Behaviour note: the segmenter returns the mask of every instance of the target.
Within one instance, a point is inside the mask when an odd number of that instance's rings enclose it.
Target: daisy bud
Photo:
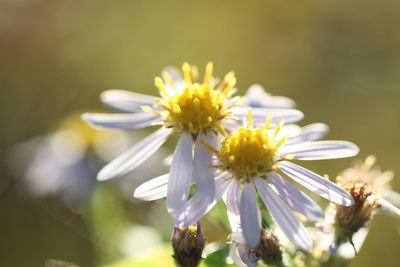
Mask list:
[[[178,265],[184,267],[193,267],[198,266],[202,258],[202,253],[205,243],[203,235],[200,224],[197,221],[197,225],[182,229],[174,227],[172,235],[172,242],[174,253],[173,257]]]

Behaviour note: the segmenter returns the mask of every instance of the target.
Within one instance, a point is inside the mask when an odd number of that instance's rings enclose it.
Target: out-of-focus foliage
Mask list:
[[[400,20],[400,2],[394,0],[282,1],[179,1],[145,0],[123,1],[92,0],[88,1],[0,0],[0,124],[0,150],[2,160],[13,145],[52,131],[67,114],[87,108],[100,109],[99,93],[108,88],[121,88],[156,95],[153,79],[165,65],[181,65],[184,60],[203,65],[210,60],[214,62],[216,75],[222,75],[232,69],[236,71],[240,95],[251,84],[256,82],[264,85],[271,93],[288,96],[294,99],[306,116],[302,123],[321,121],[332,127],[328,139],[347,139],[361,146],[361,157],[371,154],[376,154],[383,169],[392,169],[399,176],[398,154],[400,147],[398,140],[400,110],[398,106],[400,99],[400,36],[397,31]],[[83,218],[50,201],[35,201],[23,197],[18,190],[20,180],[14,179],[8,171],[8,163],[3,159],[0,171],[0,266],[43,266],[47,258],[62,259],[89,267],[116,261],[117,254],[109,256],[105,251],[114,244],[113,233],[128,231],[129,227],[148,225],[160,231],[160,240],[168,242],[172,225],[162,201],[155,203],[122,200],[113,206],[110,199],[96,199],[102,191],[96,191],[92,208],[88,216]],[[382,216],[375,219],[364,247],[351,266],[376,266],[383,263],[389,267],[398,265],[400,244],[394,236],[398,234],[388,219]],[[204,221],[204,230],[210,241],[226,242],[225,232],[217,215]],[[334,163],[324,162],[308,164],[311,169],[334,177],[343,169],[350,165],[351,160],[339,160]],[[172,263],[171,250],[160,247],[160,256],[153,259],[162,261],[162,266]],[[151,261],[143,259],[131,259],[118,263],[140,262],[138,266],[152,266]],[[100,220],[121,221],[120,229],[114,229]],[[394,190],[400,191],[398,176],[394,180]],[[107,192],[115,190],[112,184],[105,184]],[[108,238],[112,242],[106,246],[102,242]],[[164,171],[159,163],[158,173]],[[125,214],[122,220],[117,214]]]

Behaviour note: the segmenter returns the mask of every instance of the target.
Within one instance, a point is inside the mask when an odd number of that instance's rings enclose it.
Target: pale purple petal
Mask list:
[[[287,124],[289,125],[284,125],[276,136],[276,140],[280,140],[286,136],[288,136],[288,140],[284,143],[284,145],[291,140],[291,138],[295,137],[301,134],[301,127],[295,124]],[[274,135],[275,131],[275,128],[272,128],[267,131],[268,135]]]
[[[313,245],[312,240],[308,232],[304,226],[294,215],[290,209],[287,205],[274,191],[266,182],[261,179],[257,179],[256,182],[257,190],[265,205],[274,219],[290,241],[295,245],[303,250],[307,251],[311,251]]]
[[[354,246],[354,247],[348,242],[344,243],[343,245],[339,246],[337,253],[338,254],[342,257],[346,259],[351,259],[355,257],[356,255],[354,249],[358,252],[359,252],[367,236],[369,231],[369,227],[364,227],[360,229],[353,235],[352,239]]]
[[[295,164],[288,161],[283,161],[279,163],[280,168],[284,173],[297,182],[315,193],[337,204],[345,206],[350,206],[354,204],[354,200],[350,194],[337,185],[315,173],[300,166]]]
[[[136,144],[130,149],[119,156],[108,164],[98,173],[97,178],[100,181],[106,180],[120,176],[121,176],[131,171],[142,163],[158,150],[161,145],[165,142],[172,132],[172,130],[170,129],[161,128],[156,131],[145,138]]]
[[[207,202],[211,202],[214,200],[215,190],[214,173],[214,169],[209,166],[212,165],[212,153],[208,148],[200,142],[204,141],[210,143],[209,139],[216,138],[214,135],[210,134],[207,135],[201,134],[198,135],[195,143],[194,156],[194,162],[193,177],[199,193],[203,198]]]
[[[256,193],[255,188],[253,183],[245,183],[243,186],[239,207],[241,225],[246,242],[251,248],[256,248],[260,241],[260,228],[261,226],[260,221],[260,217],[256,200]]]
[[[357,155],[360,149],[354,144],[350,142],[344,141],[316,141],[314,142],[308,142],[297,144],[285,146],[281,148],[280,152],[280,156],[284,157],[288,155],[294,156],[294,159],[303,160],[316,160],[333,159],[351,157]]]
[[[313,200],[300,190],[285,179],[275,172],[271,172],[267,175],[269,180],[272,184],[271,186],[278,195],[292,208],[306,217],[312,221],[317,221],[323,219],[323,212],[319,206]]]
[[[237,232],[240,226],[240,215],[239,211],[240,195],[240,187],[238,182],[235,181],[230,184],[226,196],[224,199],[225,202],[227,207],[228,218],[231,228],[232,232]]]
[[[291,137],[289,136],[288,140],[285,143],[285,145],[298,143],[302,142],[306,142],[319,140],[323,138],[328,132],[329,131],[329,127],[325,124],[321,123],[314,123],[305,126],[301,128],[300,132],[296,135]]]
[[[180,228],[184,228],[188,227],[192,225],[198,221],[213,208],[220,198],[226,193],[227,189],[232,181],[232,179],[228,179],[229,175],[228,173],[224,173],[216,178],[215,183],[215,188],[216,188],[214,201],[210,203],[204,202],[202,198],[199,194],[194,195],[184,206],[179,214],[175,214],[175,224]]]
[[[138,112],[142,111],[141,106],[153,106],[156,102],[156,97],[118,89],[111,89],[101,93],[100,97],[101,101],[110,107],[116,110],[123,112]]]
[[[191,184],[193,168],[193,163],[192,146],[193,142],[191,134],[183,131],[176,146],[170,170],[170,174],[169,178],[167,196],[167,205],[169,213],[173,214],[180,210],[188,199],[190,186]]]
[[[153,123],[161,120],[160,116],[152,113],[144,112],[138,113],[121,114],[105,113],[84,113],[81,118],[92,126],[96,128],[105,129],[124,129],[122,130],[131,129],[139,129],[147,127],[152,125]]]
[[[137,187],[135,191],[133,196],[138,199],[146,201],[150,201],[166,197],[167,193],[167,189],[168,183],[169,173],[168,173],[152,179],[144,183]]]
[[[384,213],[388,213],[389,215],[400,216],[400,209],[388,201],[383,198],[375,196],[376,199],[377,197],[377,203],[379,204],[378,209],[380,212]]]

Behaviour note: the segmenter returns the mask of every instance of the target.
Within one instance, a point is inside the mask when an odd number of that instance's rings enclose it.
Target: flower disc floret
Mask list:
[[[226,98],[222,92],[214,90],[207,84],[200,84],[196,83],[188,86],[180,93],[177,94],[166,99],[168,109],[165,114],[165,118],[168,122],[182,130],[188,131],[194,134],[197,134],[202,131],[206,132],[211,129],[218,129],[220,121],[228,115],[227,108],[225,104]]]
[[[269,136],[265,130],[256,128],[254,129],[240,128],[237,132],[233,133],[221,142],[221,147],[217,154],[218,158],[222,164],[221,168],[232,173],[235,178],[239,180],[248,181],[249,179],[258,177],[273,169],[275,163],[278,159],[277,151],[280,145],[273,136]]]
[[[162,98],[157,104],[164,110],[161,114],[164,119],[164,123],[165,127],[172,127],[178,131],[186,131],[196,135],[200,133],[206,133],[211,130],[217,131],[225,135],[225,131],[220,121],[230,115],[229,109],[235,105],[229,105],[228,100],[235,90],[232,90],[236,83],[236,78],[232,72],[228,73],[220,84],[214,89],[214,81],[212,78],[212,70],[213,66],[210,62],[206,67],[203,82],[199,83],[197,68],[186,63],[182,65],[182,71],[184,75],[184,86],[180,88],[174,83],[167,73],[163,73],[164,81],[160,78],[155,78],[155,85],[160,91]]]

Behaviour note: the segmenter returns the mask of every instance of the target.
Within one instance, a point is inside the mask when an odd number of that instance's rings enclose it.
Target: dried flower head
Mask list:
[[[368,156],[364,162],[358,162],[352,167],[344,171],[337,179],[338,184],[344,188],[347,192],[351,194],[355,201],[353,206],[347,207],[336,205],[335,209],[334,218],[335,233],[336,239],[334,248],[348,241],[352,244],[355,250],[357,246],[353,242],[353,235],[366,228],[374,215],[379,212],[386,212],[400,217],[400,210],[388,201],[384,199],[385,195],[390,191],[390,182],[393,177],[393,173],[389,171],[383,172],[378,168],[373,166],[376,160],[375,156]]]
[[[259,248],[261,252],[261,257],[264,262],[269,265],[274,265],[282,261],[282,249],[281,251],[279,240],[270,230],[266,229],[261,229],[260,234],[261,232],[261,241],[259,245]]]

